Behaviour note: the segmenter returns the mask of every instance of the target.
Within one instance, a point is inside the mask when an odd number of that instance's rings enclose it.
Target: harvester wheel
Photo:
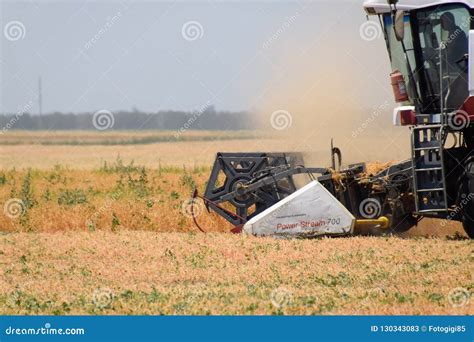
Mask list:
[[[460,186],[458,202],[459,207],[462,208],[462,212],[463,226],[465,231],[470,238],[474,240],[474,158],[470,158],[466,165],[465,169],[466,171]]]
[[[464,229],[467,235],[472,239],[474,239],[474,220],[473,220],[470,218],[464,217],[463,224]]]
[[[417,224],[418,220],[417,217],[413,216],[410,212],[412,208],[408,203],[411,203],[410,198],[402,194],[401,200],[397,201],[393,207],[387,206],[386,210],[391,212],[385,215],[390,219],[390,225],[388,229],[385,233],[396,235],[407,231]]]
[[[416,217],[411,214],[407,214],[397,218],[396,220],[392,220],[390,226],[390,233],[395,234],[399,234],[407,231],[417,224],[418,221]]]

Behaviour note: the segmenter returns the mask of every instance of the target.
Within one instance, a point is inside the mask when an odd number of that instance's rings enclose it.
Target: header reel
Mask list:
[[[313,200],[323,206],[327,204],[334,209],[338,206],[345,210],[355,223],[362,225],[388,226],[388,217],[391,226],[410,209],[403,204],[401,194],[406,195],[411,186],[411,169],[407,161],[391,167],[374,176],[367,176],[365,164],[355,164],[341,170],[333,170],[337,166],[333,157],[337,156],[340,168],[340,149],[331,147],[333,168],[308,168],[302,165],[303,158],[301,153],[217,153],[204,196],[200,196],[195,192],[194,197],[202,198],[208,211],[214,211],[234,226],[233,232],[240,232],[245,224],[251,220],[250,224],[276,210],[279,202],[298,191],[299,185],[294,175],[305,174],[309,177],[305,182],[316,180],[321,185],[310,200],[301,204],[301,213],[289,214],[297,220],[303,216],[329,220],[325,215],[328,211],[318,207],[310,207]],[[316,200],[329,191],[330,199],[323,203]],[[324,227],[325,235],[331,235],[331,227]],[[286,213],[284,217],[276,217],[276,221],[289,217]],[[366,203],[370,203],[371,211],[367,211]],[[409,219],[410,226],[417,222]],[[330,222],[338,222],[331,218]],[[335,232],[340,230],[333,227]]]
[[[205,191],[206,207],[213,210],[235,226],[243,224],[249,219],[262,212],[292,193],[296,191],[296,186],[292,175],[306,173],[328,173],[329,169],[317,168],[309,169],[299,165],[303,160],[302,155],[298,153],[218,153]],[[225,203],[231,208],[226,210],[219,205]]]

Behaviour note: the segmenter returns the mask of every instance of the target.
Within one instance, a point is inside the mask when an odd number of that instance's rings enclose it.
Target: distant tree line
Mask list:
[[[110,112],[105,110],[92,113],[84,113],[76,114],[55,112],[40,116],[27,113],[21,113],[6,115],[0,115],[0,130],[39,130],[43,129],[66,130],[93,130],[97,129],[118,130],[174,130],[178,132],[188,130],[247,130],[256,128],[256,117],[247,111],[237,112],[216,111],[213,106],[208,106],[199,111],[192,112],[176,111],[160,111],[156,113],[149,113],[138,111],[126,111]]]

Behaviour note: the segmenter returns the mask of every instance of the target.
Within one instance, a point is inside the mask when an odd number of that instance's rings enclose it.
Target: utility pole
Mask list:
[[[39,120],[39,124],[38,124],[40,131],[42,128],[42,83],[41,76],[39,76],[38,83],[38,98]]]

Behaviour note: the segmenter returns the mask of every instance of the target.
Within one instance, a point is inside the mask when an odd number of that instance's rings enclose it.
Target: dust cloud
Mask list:
[[[300,53],[294,48],[289,55],[276,62],[279,74],[268,91],[259,112],[260,125],[276,140],[284,140],[289,150],[303,152],[306,166],[328,166],[330,162],[330,148],[331,138],[342,151],[343,164],[359,162],[387,162],[403,160],[410,158],[410,136],[409,129],[405,127],[395,127],[392,123],[392,111],[395,106],[389,80],[390,67],[388,58],[384,61],[379,61],[380,68],[367,72],[366,61],[356,60],[348,51],[340,51],[340,47],[325,46],[318,55]]]

